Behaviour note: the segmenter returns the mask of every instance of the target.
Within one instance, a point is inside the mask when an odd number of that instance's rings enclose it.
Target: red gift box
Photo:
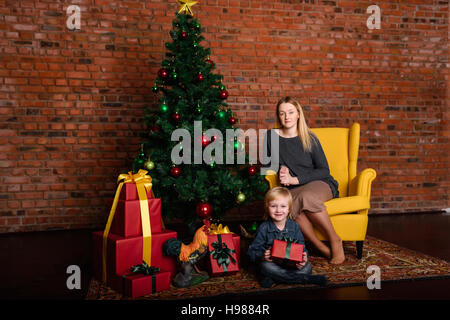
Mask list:
[[[281,263],[285,265],[295,267],[296,264],[303,261],[303,253],[304,245],[288,241],[284,241],[275,239],[272,246],[271,259],[275,262]]]
[[[139,200],[137,189],[135,183],[127,183],[123,184],[119,198],[119,200],[124,200],[128,201],[135,200]],[[147,193],[147,197],[148,199],[152,198],[152,189],[150,189]]]
[[[111,227],[110,232],[125,237],[131,237],[142,236],[142,228],[140,206],[140,200],[119,200]],[[147,199],[149,208],[151,231],[153,233],[157,233],[161,232],[161,199],[158,198]]]
[[[142,264],[143,252],[143,237],[137,237],[127,238],[114,234],[108,234],[107,251],[107,281],[109,285],[114,288],[121,287],[121,284],[112,284],[114,276],[129,273],[131,266]],[[151,265],[159,268],[163,271],[170,272],[171,277],[175,276],[176,270],[176,260],[169,256],[164,256],[162,246],[168,239],[177,237],[177,232],[166,229],[159,233],[153,233],[151,239],[152,244],[151,261]],[[103,241],[103,231],[93,232],[93,266],[94,276],[98,279],[102,280],[103,261],[102,257]]]
[[[217,234],[208,236],[208,243],[209,255],[210,267],[211,275],[216,275],[231,274],[237,272],[239,269],[239,264],[237,256],[233,239],[233,235],[230,233],[225,234]],[[228,265],[225,263],[220,263],[226,260],[228,261]]]
[[[159,272],[153,275],[135,274],[130,274],[121,276],[123,289],[122,291],[125,295],[130,297],[135,298],[162,291],[170,289],[170,272]]]

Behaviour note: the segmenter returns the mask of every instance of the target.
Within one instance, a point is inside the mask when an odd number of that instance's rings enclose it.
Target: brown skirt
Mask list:
[[[330,186],[326,183],[322,181],[316,180],[290,190],[293,200],[293,215],[295,219],[302,211],[311,212],[319,212],[327,209],[323,202],[325,202],[333,198],[332,192]]]

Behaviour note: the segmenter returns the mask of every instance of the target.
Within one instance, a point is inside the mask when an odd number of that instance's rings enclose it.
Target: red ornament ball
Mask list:
[[[200,73],[197,75],[197,80],[198,82],[202,82],[204,79],[204,75]]]
[[[210,217],[212,213],[212,207],[209,203],[205,202],[200,202],[196,207],[196,215],[202,219],[206,219]]]
[[[233,125],[236,123],[236,118],[232,117],[229,119],[229,123]]]
[[[212,60],[208,59],[206,59],[205,62],[209,64],[211,68],[214,67],[214,62]]]
[[[181,117],[182,116],[178,113],[174,113],[172,116],[173,120],[178,121],[176,122],[180,121]]]
[[[249,175],[252,176],[256,175],[257,171],[255,165],[254,167],[253,165],[249,167],[248,172]]]
[[[220,93],[220,98],[222,99],[226,99],[228,96],[228,92],[225,90],[221,90]]]
[[[175,166],[176,167],[172,167],[170,171],[170,175],[176,178],[179,177],[181,173],[181,169],[180,168]]]
[[[202,147],[204,148],[211,143],[211,140],[206,136],[202,136]]]
[[[187,32],[183,31],[180,33],[180,39],[184,40],[184,38],[185,40],[188,36]]]
[[[165,79],[166,78],[167,78],[169,74],[167,70],[163,68],[161,68],[158,72],[158,76]]]

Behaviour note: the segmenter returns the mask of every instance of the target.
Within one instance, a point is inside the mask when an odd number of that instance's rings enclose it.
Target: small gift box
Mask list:
[[[231,234],[232,236],[235,251],[237,259],[238,266],[239,266],[240,256],[240,249],[241,247],[240,236],[236,234],[231,232],[228,227],[229,226],[222,226],[222,224],[210,224],[209,227],[209,235],[224,234]]]
[[[123,293],[127,296],[135,298],[162,291],[170,289],[170,272],[160,272],[160,269],[152,266],[148,266],[144,261],[143,264],[132,267],[132,274],[122,275],[123,283]]]
[[[211,275],[218,275],[236,273],[239,269],[238,262],[232,234],[228,233],[229,234],[217,234],[208,236],[208,247],[210,256],[209,256],[211,272]]]
[[[139,198],[137,188],[135,183],[128,183],[124,184],[120,193],[119,199],[121,200],[128,201],[139,200]],[[151,187],[147,187],[145,191],[147,198],[147,199],[151,199],[153,196]]]
[[[119,200],[117,206],[113,222],[112,223],[110,232],[125,237],[129,237],[142,236],[141,210],[140,206],[142,201],[138,200],[126,200],[128,201]],[[156,233],[161,232],[161,198],[152,198],[147,200],[150,224],[152,233]],[[123,186],[127,186],[130,184],[126,184]]]
[[[276,238],[273,242],[271,255],[271,259],[275,262],[284,265],[284,266],[295,267],[296,264],[303,261],[303,253],[304,245],[298,243],[298,240],[292,239],[287,239],[285,238],[281,240],[277,239]]]

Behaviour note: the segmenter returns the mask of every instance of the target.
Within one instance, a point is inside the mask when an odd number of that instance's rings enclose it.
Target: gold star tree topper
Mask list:
[[[178,2],[181,6],[180,11],[179,9],[178,13],[186,13],[192,16],[193,16],[193,12],[192,11],[191,6],[195,5],[197,2],[198,1],[186,0],[177,0]]]

